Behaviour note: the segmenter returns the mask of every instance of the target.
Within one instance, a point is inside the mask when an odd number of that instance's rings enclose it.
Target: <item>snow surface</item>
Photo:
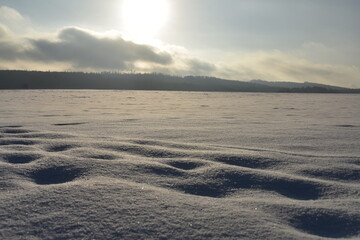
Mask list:
[[[360,95],[275,94],[180,92],[111,91],[20,90],[16,91],[0,91],[0,239],[318,239],[337,238],[360,239]]]

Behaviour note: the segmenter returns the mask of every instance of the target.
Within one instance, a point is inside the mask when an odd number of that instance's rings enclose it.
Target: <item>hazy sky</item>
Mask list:
[[[272,81],[309,81],[351,87],[360,87],[360,0],[108,0],[104,1],[92,0],[64,0],[60,1],[38,0],[0,0],[0,69],[70,70],[105,71],[109,70],[126,71],[162,72],[179,75],[208,75],[241,80],[262,79]]]

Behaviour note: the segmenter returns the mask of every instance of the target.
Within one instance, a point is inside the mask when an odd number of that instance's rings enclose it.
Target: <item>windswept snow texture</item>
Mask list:
[[[0,91],[0,239],[335,239],[360,239],[360,95],[268,94],[120,91],[30,91]]]

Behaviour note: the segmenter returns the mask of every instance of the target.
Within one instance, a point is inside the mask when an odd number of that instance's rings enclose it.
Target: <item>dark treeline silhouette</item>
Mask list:
[[[322,85],[298,85],[292,88],[269,84],[268,82],[258,80],[250,82],[234,81],[202,76],[189,76],[183,77],[166,75],[157,73],[145,73],[147,74],[133,73],[101,72],[102,73],[70,72],[54,72],[5,70],[0,71],[0,89],[108,89],[131,90],[158,90],[181,91],[213,91],[236,92],[288,92],[331,93],[360,93],[360,89],[351,89]]]

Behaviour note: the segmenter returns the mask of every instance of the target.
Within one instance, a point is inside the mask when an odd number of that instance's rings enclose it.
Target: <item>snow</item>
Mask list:
[[[360,95],[225,93],[183,92],[56,90],[22,90],[16,91],[0,91],[0,239],[295,239],[360,238]]]

